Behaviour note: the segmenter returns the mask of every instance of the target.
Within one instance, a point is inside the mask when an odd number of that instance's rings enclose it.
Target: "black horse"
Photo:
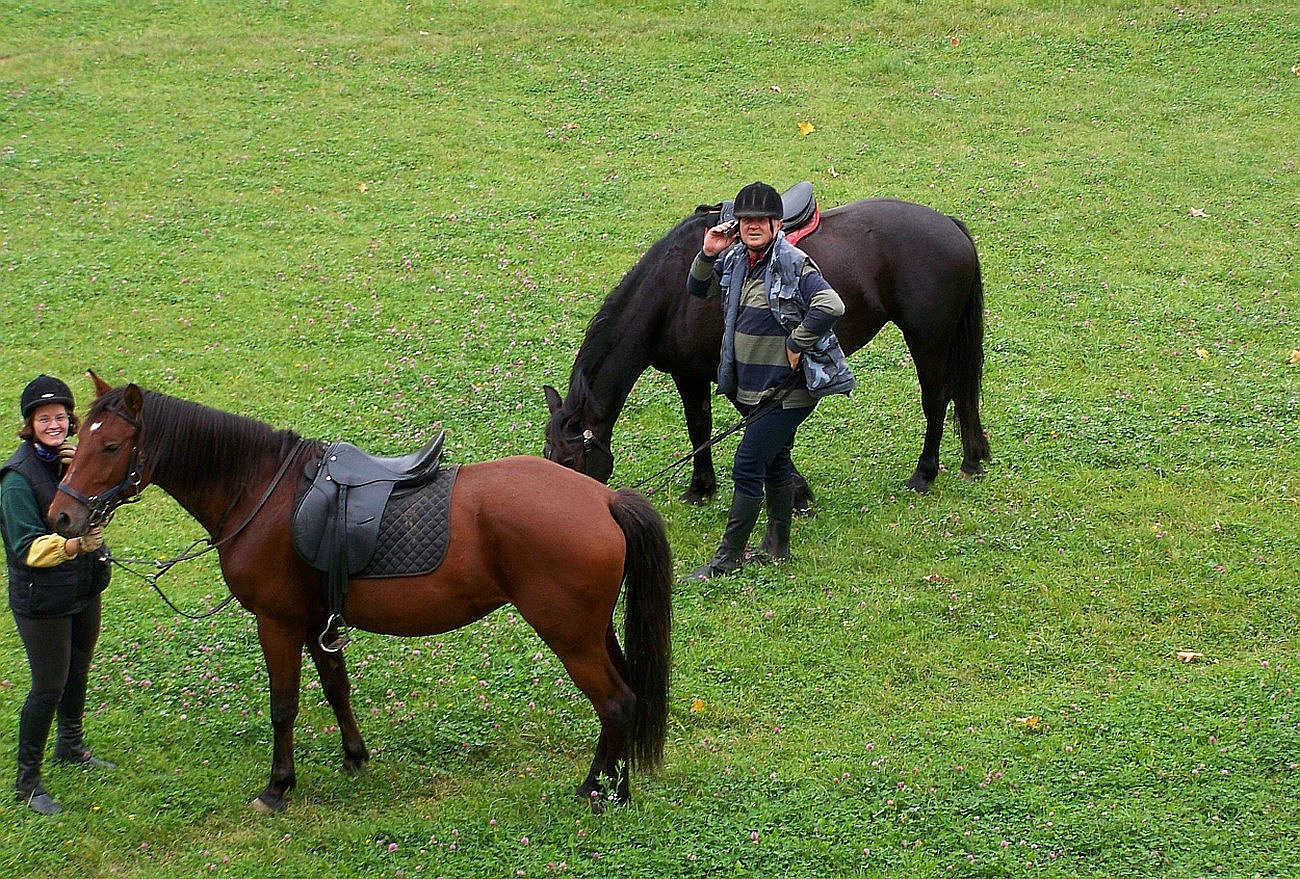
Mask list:
[[[927,426],[921,454],[906,487],[924,494],[938,474],[940,443],[949,402],[953,403],[963,447],[962,473],[978,475],[992,455],[978,412],[983,366],[983,291],[979,260],[969,231],[961,221],[916,203],[877,198],[860,200],[823,212],[817,229],[799,242],[844,301],[847,310],[835,329],[847,354],[865,346],[889,320],[900,327],[916,367]],[[700,206],[644,254],[607,298],[590,323],[571,372],[568,393],[563,400],[550,385],[544,388],[550,413],[544,456],[605,482],[613,472],[612,429],[637,379],[649,366],[671,375],[682,400],[692,448],[707,442],[712,430],[710,387],[719,366],[722,319],[719,303],[689,296],[684,283],[707,224],[717,221],[720,206]],[[682,500],[699,504],[717,490],[712,456],[707,450],[694,456],[692,481]],[[812,500],[801,477],[797,508],[806,508]]]

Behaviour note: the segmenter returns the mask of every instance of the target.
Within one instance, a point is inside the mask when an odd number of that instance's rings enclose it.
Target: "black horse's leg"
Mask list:
[[[673,379],[682,401],[691,449],[697,449],[711,438],[712,426],[710,384],[693,377],[673,375]],[[691,483],[681,499],[687,503],[695,505],[702,504],[716,492],[717,482],[711,449],[705,449],[694,456]]]
[[[270,687],[270,709],[274,740],[270,780],[264,790],[252,803],[255,810],[268,813],[282,810],[285,805],[284,797],[296,784],[293,750],[293,725],[299,708],[299,690],[304,637],[301,629],[284,625],[259,615],[258,620],[258,635],[267,665]]]
[[[913,350],[921,391],[922,408],[926,421],[926,427],[923,447],[913,474],[905,484],[907,488],[922,494],[927,493],[938,473],[940,446],[944,428],[944,421],[949,401],[943,386],[944,358],[937,355],[920,356]]]
[[[326,699],[333,710],[339,725],[344,755],[343,770],[347,775],[356,775],[364,771],[369,758],[369,754],[355,718],[350,701],[350,684],[342,651],[330,652],[323,649],[315,638],[308,638],[308,647],[319,674]]]
[[[794,483],[794,499],[793,512],[798,515],[810,517],[814,515],[813,507],[815,502],[815,497],[813,492],[806,480],[796,466],[792,479]]]

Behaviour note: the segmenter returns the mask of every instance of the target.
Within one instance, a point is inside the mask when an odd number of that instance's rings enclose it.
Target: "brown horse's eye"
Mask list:
[[[118,451],[121,447],[121,445],[117,443],[111,443],[105,445],[103,451],[110,453],[114,453]]]

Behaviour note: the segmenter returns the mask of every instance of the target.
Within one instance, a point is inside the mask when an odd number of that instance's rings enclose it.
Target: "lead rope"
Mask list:
[[[700,453],[711,448],[723,439],[757,421],[778,408],[795,388],[797,384],[796,379],[801,378],[802,374],[800,370],[792,370],[791,374],[777,386],[773,395],[767,398],[733,425],[718,433],[696,448],[680,456],[665,467],[648,477],[636,483],[631,488],[638,489],[677,469]]]

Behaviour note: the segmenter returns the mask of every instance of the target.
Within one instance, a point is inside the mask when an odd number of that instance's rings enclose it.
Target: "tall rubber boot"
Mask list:
[[[83,743],[82,718],[71,719],[60,713],[58,717],[58,731],[54,755],[55,760],[90,768],[110,770],[116,768],[116,764],[96,757]]]
[[[795,490],[796,486],[794,479],[783,483],[766,485],[767,515],[767,525],[761,548],[760,558],[766,562],[779,563],[788,560],[790,556],[790,540]]]
[[[41,770],[48,731],[48,726],[32,716],[36,713],[25,709],[20,717],[17,762],[17,776],[15,784],[16,799],[38,813],[45,814],[57,814],[62,808],[50,797],[41,780]]]
[[[743,566],[745,547],[763,506],[763,498],[746,496],[737,492],[733,496],[727,524],[720,546],[711,560],[694,571],[686,579],[690,581],[706,580],[732,573]]]

